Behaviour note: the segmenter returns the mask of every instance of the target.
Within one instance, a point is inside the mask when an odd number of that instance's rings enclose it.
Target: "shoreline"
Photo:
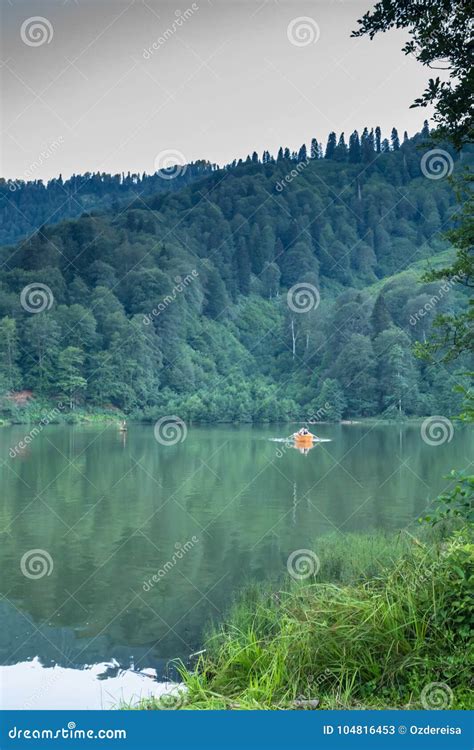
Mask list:
[[[186,425],[198,427],[239,426],[245,427],[275,425],[299,425],[304,424],[312,426],[323,425],[357,426],[357,425],[386,424],[398,425],[419,424],[433,415],[407,416],[401,418],[385,417],[382,414],[368,417],[357,417],[335,421],[324,420],[316,421],[306,420],[303,416],[300,420],[294,419],[290,420],[260,421],[202,421],[188,420]],[[129,425],[152,425],[156,420],[148,417],[136,417],[132,418],[125,415],[101,411],[85,412],[84,411],[70,412],[59,419],[57,418],[47,421],[46,426],[90,426],[107,424],[118,426],[121,421],[126,420]],[[41,411],[32,416],[27,416],[23,419],[16,418],[12,419],[7,416],[0,415],[0,427],[14,427],[28,425],[37,425],[45,423],[45,417],[50,406],[44,406],[45,415]],[[156,416],[157,420],[165,415],[160,414]]]

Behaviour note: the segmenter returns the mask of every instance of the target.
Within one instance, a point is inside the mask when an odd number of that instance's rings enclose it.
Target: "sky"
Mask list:
[[[352,130],[379,125],[386,137],[393,126],[412,134],[420,129],[428,111],[408,108],[425,87],[429,72],[412,57],[401,53],[405,32],[391,31],[374,39],[349,37],[358,20],[373,4],[372,0],[172,0],[1,0],[1,84],[2,100],[0,176],[15,179],[46,179],[90,171],[151,173],[166,165],[203,159],[222,165],[256,150],[260,155],[265,148],[275,155],[280,145],[295,150],[315,137],[324,144],[331,129],[349,135]]]

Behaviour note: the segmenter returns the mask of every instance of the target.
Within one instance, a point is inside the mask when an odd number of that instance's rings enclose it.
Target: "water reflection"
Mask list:
[[[151,426],[128,425],[128,432],[115,429],[47,427],[26,452],[9,459],[9,451],[24,435],[22,428],[5,428],[0,431],[0,454],[6,459],[0,476],[1,592],[5,597],[0,607],[0,663],[11,664],[40,656],[43,661],[68,667],[117,660],[122,667],[155,667],[162,675],[169,660],[199,650],[204,626],[221,617],[236,591],[249,581],[284,575],[288,555],[295,549],[315,547],[319,536],[335,530],[364,531],[401,528],[417,519],[433,496],[447,487],[442,477],[453,467],[467,464],[472,454],[472,433],[456,429],[453,442],[433,448],[421,440],[418,426],[399,427],[387,425],[320,426],[317,432],[333,442],[320,443],[302,455],[295,449],[284,450],[268,438],[289,434],[291,427],[217,427],[189,429],[185,442],[170,447],[157,444]],[[26,550],[45,549],[55,562],[52,574],[34,581],[23,576],[19,563]],[[158,580],[148,591],[143,586],[154,574]],[[197,543],[186,546],[196,536]]]

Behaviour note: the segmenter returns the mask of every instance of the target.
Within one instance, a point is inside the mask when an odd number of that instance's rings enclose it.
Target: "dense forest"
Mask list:
[[[15,419],[21,409],[12,397],[13,392],[29,389],[40,403],[65,402],[68,410],[115,407],[135,417],[153,418],[166,413],[197,421],[270,421],[294,418],[338,419],[382,415],[386,417],[457,413],[460,397],[452,387],[463,382],[463,362],[434,364],[415,358],[412,345],[426,340],[437,313],[456,313],[467,304],[465,288],[452,279],[421,283],[422,271],[448,263],[452,252],[442,233],[455,224],[456,201],[451,181],[424,172],[422,158],[432,148],[427,125],[412,139],[392,131],[389,142],[378,128],[345,138],[331,133],[324,149],[316,138],[297,152],[282,148],[275,157],[266,151],[219,169],[205,164],[195,165],[175,180],[160,180],[160,175],[124,178],[96,175],[80,181],[82,195],[74,208],[57,205],[66,182],[18,184],[6,199],[7,182],[0,205],[4,220],[4,240],[24,235],[23,241],[0,249],[0,389],[3,415]],[[86,197],[88,212],[77,218],[47,224],[28,236],[29,228],[84,210]],[[442,148],[457,173],[460,157],[449,145]],[[460,159],[467,164],[471,154],[465,148]],[[17,204],[21,206],[22,221],[18,222]]]
[[[174,170],[164,170],[151,175],[132,173],[111,175],[106,173],[86,173],[82,175],[73,175],[66,181],[60,176],[45,183],[41,180],[6,180],[0,177],[0,245],[13,242],[39,229],[46,223],[56,223],[64,219],[77,217],[86,211],[99,208],[117,210],[139,196],[152,195],[164,190],[168,191],[177,190],[197,178],[210,172],[217,167],[206,162],[198,162]]]

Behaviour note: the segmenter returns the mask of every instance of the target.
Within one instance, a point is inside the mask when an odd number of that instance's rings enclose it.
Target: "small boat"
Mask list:
[[[119,426],[119,432],[127,432],[128,429],[126,424],[125,420],[121,422]]]
[[[310,433],[302,435],[296,433],[294,437],[296,446],[298,447],[305,448],[312,447],[315,436]]]

